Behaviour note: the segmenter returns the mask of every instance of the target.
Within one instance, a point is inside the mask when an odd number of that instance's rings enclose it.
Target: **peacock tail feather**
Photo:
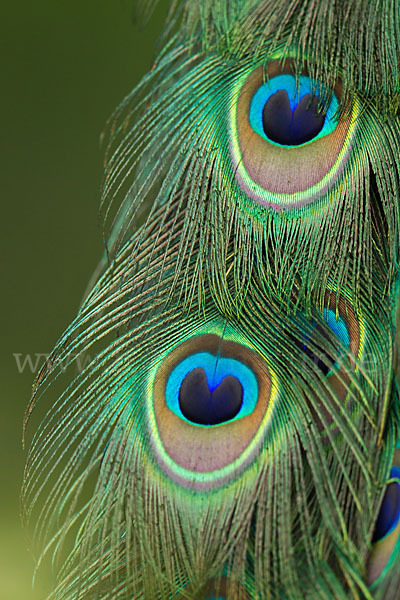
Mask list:
[[[385,225],[376,232],[375,243],[389,254],[389,281],[398,263],[398,203],[393,202],[399,188],[398,122],[397,112],[399,79],[395,75],[398,64],[384,78],[388,38],[380,30],[387,15],[378,2],[375,11],[356,1],[345,24],[341,44],[331,32],[342,26],[343,10],[334,3],[276,2],[224,2],[188,3],[182,7],[192,30],[176,33],[157,59],[151,72],[120,106],[110,127],[103,201],[106,234],[109,238],[110,252],[129,236],[134,220],[141,222],[161,205],[168,208],[178,193],[186,209],[174,284],[182,291],[184,303],[204,303],[204,280],[209,278],[211,292],[224,310],[239,309],[256,274],[270,294],[287,304],[295,288],[298,304],[322,303],[329,275],[337,281],[338,289],[352,287],[357,304],[360,281],[371,281],[374,221],[382,216]],[[322,33],[315,39],[297,23],[312,13],[316,24],[333,21],[329,39]],[[367,9],[376,19],[373,30],[355,25]],[[186,265],[194,254],[198,262],[194,280],[188,281]],[[363,86],[356,77],[355,68],[365,76],[367,64],[375,70]],[[265,17],[274,5],[281,26]],[[235,285],[228,290],[227,275],[233,270]],[[391,46],[393,52],[398,45],[398,37]],[[376,64],[370,57],[376,53],[379,57]],[[173,221],[168,227],[172,236]]]
[[[266,0],[183,2],[173,1],[160,54],[150,72],[121,105],[110,122],[102,207],[107,254],[74,322],[63,334],[39,374],[26,415],[26,424],[44,395],[55,399],[39,424],[29,450],[23,490],[24,516],[33,525],[40,563],[51,555],[57,579],[49,600],[179,599],[220,600],[396,599],[400,582],[400,407],[398,391],[399,311],[399,50],[400,6],[396,0],[352,3]],[[156,2],[144,6],[147,17]]]

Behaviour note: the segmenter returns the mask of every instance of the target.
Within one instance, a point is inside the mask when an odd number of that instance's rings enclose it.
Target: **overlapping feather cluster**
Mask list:
[[[41,561],[52,555],[57,578],[51,600],[216,599],[375,599],[396,600],[400,584],[400,471],[398,369],[400,177],[400,6],[398,0],[189,0],[172,2],[161,51],[151,71],[117,110],[109,128],[102,210],[108,255],[74,322],[62,336],[36,381],[27,419],[43,394],[55,400],[32,439],[23,492],[26,519],[34,524]]]

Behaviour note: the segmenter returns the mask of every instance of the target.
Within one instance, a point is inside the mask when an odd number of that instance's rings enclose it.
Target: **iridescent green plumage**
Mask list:
[[[186,206],[186,216],[177,267],[176,285],[183,287],[185,301],[202,301],[202,287],[205,277],[212,279],[211,290],[226,311],[241,303],[256,270],[270,293],[276,293],[282,301],[298,286],[305,301],[322,301],[327,277],[333,271],[339,287],[348,281],[356,295],[361,278],[368,282],[372,271],[371,255],[373,211],[372,196],[377,193],[387,226],[385,244],[393,266],[398,260],[398,205],[391,200],[396,196],[399,183],[398,141],[400,124],[392,112],[397,108],[398,80],[394,64],[389,68],[386,46],[390,40],[393,53],[399,41],[371,34],[363,20],[355,31],[349,24],[365,15],[364,4],[351,2],[355,15],[342,26],[343,10],[332,3],[301,3],[307,15],[314,6],[316,25],[327,20],[326,10],[331,15],[332,31],[330,38],[325,39],[324,27],[314,39],[296,22],[304,16],[297,3],[244,2],[229,4],[211,2],[203,5],[188,3],[185,14],[191,25],[190,34],[181,34],[160,56],[150,73],[116,113],[110,137],[103,203],[107,219],[113,214],[123,188],[127,192],[116,219],[109,221],[117,244],[139,212],[167,205],[179,191]],[[291,58],[293,74],[300,74],[305,67],[310,79],[322,82],[327,90],[332,90],[340,79],[342,90],[339,113],[352,113],[352,122],[339,177],[332,178],[321,188],[317,177],[303,207],[295,198],[294,188],[281,185],[277,209],[270,198],[266,207],[248,198],[248,191],[238,184],[236,174],[242,160],[230,151],[237,134],[232,124],[243,84],[259,64],[264,67],[276,58],[281,64],[287,56]],[[194,281],[188,282],[185,276],[185,264],[193,252],[197,256],[198,266]],[[275,17],[279,11],[292,16],[287,28],[276,30]],[[368,75],[368,84],[360,85],[371,66],[371,54],[378,57],[372,64],[376,75]],[[226,274],[234,272],[235,282],[232,292],[227,289]],[[205,16],[214,5],[216,15],[227,14],[214,22]],[[312,173],[316,166],[305,155],[303,169]],[[377,30],[384,16],[377,4]],[[195,27],[197,11],[204,16]],[[356,263],[349,261],[349,254],[359,257]],[[369,19],[375,11],[368,5]],[[340,26],[341,36],[334,34]]]
[[[103,204],[109,261],[95,282],[74,322],[60,339],[37,380],[27,419],[42,394],[56,388],[62,364],[67,383],[33,439],[27,465],[24,493],[27,519],[35,522],[38,545],[59,564],[57,585],[51,599],[257,598],[261,599],[356,598],[395,600],[398,589],[400,494],[396,495],[399,428],[398,369],[399,144],[400,122],[398,115],[400,14],[397,0],[371,3],[293,2],[208,0],[173,4],[162,51],[150,73],[118,109],[110,125]],[[87,355],[90,361],[76,377],[76,364]]]

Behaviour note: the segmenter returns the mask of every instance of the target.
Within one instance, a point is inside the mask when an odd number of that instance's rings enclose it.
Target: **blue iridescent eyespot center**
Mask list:
[[[321,84],[317,84],[306,76],[295,77],[288,74],[283,74],[272,78],[261,86],[254,95],[251,102],[249,116],[250,124],[254,131],[263,138],[277,145],[290,147],[302,145],[329,134],[336,128],[337,122],[334,117],[339,105],[336,97],[333,93],[328,107],[324,107],[324,112],[320,112],[320,97],[327,95]]]
[[[400,518],[400,484],[397,482],[390,482],[386,489],[380,509],[376,523],[372,542],[377,542],[379,541],[391,533],[398,525]],[[400,467],[393,467],[390,474],[390,478],[396,478],[400,479]]]
[[[207,352],[202,352],[191,355],[178,364],[169,375],[166,386],[165,394],[167,407],[178,416],[194,425],[205,426],[215,426],[244,417],[252,413],[256,406],[258,397],[258,386],[256,377],[251,369],[238,360],[214,355]]]
[[[325,320],[330,328],[340,340],[345,348],[349,349],[350,345],[350,337],[348,329],[345,320],[339,315],[337,319],[336,316],[335,311],[325,308],[323,311],[324,320]]]
[[[312,332],[302,345],[304,351],[317,365],[324,375],[328,375],[331,371],[333,366],[338,366],[336,359],[341,353],[342,348],[338,347],[336,357],[331,357],[325,350],[321,348],[321,352],[317,353],[310,347],[309,341],[312,336]],[[325,309],[323,311],[323,317],[329,327],[340,341],[341,346],[347,351],[350,347],[350,335],[345,321],[340,315],[336,319],[336,313],[331,309]],[[321,335],[326,337],[326,333],[314,320],[313,325],[314,330],[318,330]]]

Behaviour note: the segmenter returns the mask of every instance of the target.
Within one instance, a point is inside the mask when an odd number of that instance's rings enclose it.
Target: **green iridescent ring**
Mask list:
[[[358,112],[357,102],[338,121],[335,116],[341,97],[341,86],[339,82],[335,88],[329,105],[324,115],[318,114],[316,99],[323,91],[323,84],[314,83],[303,74],[297,83],[293,75],[293,59],[287,59],[283,64],[278,60],[272,60],[266,67],[260,66],[236,83],[234,94],[235,101],[230,112],[231,154],[236,181],[247,196],[261,204],[278,210],[306,206],[314,201],[332,187],[341,172],[348,157]],[[304,131],[298,130],[299,122]],[[284,143],[279,143],[280,134]],[[288,145],[291,139],[296,143]]]
[[[166,473],[179,483],[202,489],[215,485],[227,479],[233,472],[238,473],[256,457],[264,436],[276,394],[275,378],[263,357],[235,333],[225,330],[223,338],[215,334],[212,327],[208,327],[208,331],[191,337],[176,346],[164,357],[158,368],[153,369],[149,382],[148,411],[153,450],[158,462]],[[209,406],[216,398],[215,391],[219,392],[227,379],[236,379],[242,391],[241,406],[233,413],[217,412],[218,419]],[[217,379],[212,386],[213,371]],[[194,412],[190,413],[190,405],[194,406]],[[204,399],[204,395],[208,390],[209,396]],[[231,400],[231,388],[227,396]]]

